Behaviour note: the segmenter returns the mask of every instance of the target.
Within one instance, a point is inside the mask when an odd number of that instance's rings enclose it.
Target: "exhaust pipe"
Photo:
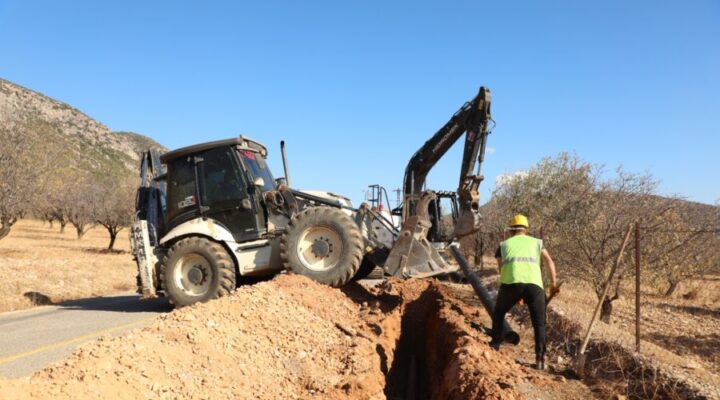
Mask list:
[[[487,312],[490,316],[492,318],[494,311],[494,303],[492,298],[486,287],[482,283],[478,276],[471,270],[467,261],[460,252],[456,245],[450,245],[449,247],[453,256],[460,266],[472,287],[478,296]],[[519,344],[520,338],[518,334],[514,332],[507,322],[503,319],[502,334],[504,341],[515,345]]]
[[[285,180],[288,187],[292,187],[289,173],[287,160],[285,146],[285,141],[281,140],[280,144],[283,167],[285,176]]]

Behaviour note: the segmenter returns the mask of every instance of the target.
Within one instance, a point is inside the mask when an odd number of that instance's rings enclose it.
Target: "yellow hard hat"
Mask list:
[[[520,226],[525,228],[529,228],[529,225],[527,217],[521,214],[516,214],[512,219],[510,223],[510,227],[516,227]]]

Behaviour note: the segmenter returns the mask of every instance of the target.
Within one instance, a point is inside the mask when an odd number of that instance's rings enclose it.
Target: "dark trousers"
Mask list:
[[[495,306],[492,322],[492,338],[494,342],[498,343],[502,342],[502,324],[506,314],[522,298],[527,305],[529,310],[534,332],[536,357],[544,357],[546,337],[546,299],[544,290],[537,285],[531,284],[517,283],[519,284],[501,284]]]

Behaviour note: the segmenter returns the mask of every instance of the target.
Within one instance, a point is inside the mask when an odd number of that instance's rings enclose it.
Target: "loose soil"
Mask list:
[[[2,399],[168,398],[173,399],[483,399],[548,399],[611,398],[628,394],[630,398],[712,398],[716,376],[711,372],[715,360],[696,352],[696,358],[684,358],[659,347],[648,333],[642,356],[629,352],[633,337],[628,332],[625,305],[621,304],[611,325],[602,324],[590,345],[590,379],[576,380],[569,365],[579,335],[592,309],[592,301],[581,287],[568,284],[549,310],[550,358],[548,371],[534,371],[532,333],[522,306],[514,309],[511,323],[523,337],[519,346],[505,345],[497,353],[487,345],[490,320],[469,286],[431,280],[385,281],[377,286],[354,283],[339,290],[323,286],[303,277],[283,274],[270,281],[241,287],[230,297],[181,309],[158,318],[150,327],[115,338],[108,337],[79,348],[69,359],[21,380],[0,380]],[[28,257],[25,252],[2,241],[0,251],[3,257]],[[707,324],[707,315],[695,310],[686,321]],[[21,235],[48,229],[37,223],[15,231]],[[124,273],[134,278],[134,269],[128,253],[123,255],[130,267]],[[66,255],[89,251],[81,245],[71,251],[65,246]],[[491,287],[497,278],[490,274],[485,279]],[[649,318],[661,318],[654,312],[648,312]]]
[[[339,290],[320,285],[303,277],[280,275],[271,281],[243,287],[227,298],[176,310],[160,318],[150,327],[116,338],[105,338],[80,348],[69,358],[26,379],[0,381],[0,393],[7,399],[167,398],[188,399],[467,399],[521,399],[525,398],[566,399],[588,397],[590,391],[581,384],[564,382],[544,372],[536,371],[516,361],[516,354],[490,350],[478,319],[479,310],[458,300],[443,284],[430,281],[390,281],[374,289],[355,284]]]
[[[364,338],[371,335],[360,319],[357,306],[340,292],[299,277],[280,276],[275,280],[241,288],[232,296],[208,303],[176,310],[158,319],[151,327],[116,338],[107,338],[81,348],[61,364],[49,367],[26,380],[0,381],[0,391],[5,399],[87,399],[94,398],[137,399],[148,398],[195,399],[294,399],[319,397],[326,398],[382,398],[383,378],[372,340]]]
[[[0,241],[0,273],[4,277],[0,281],[0,312],[17,310],[69,300],[94,297],[113,293],[135,291],[136,268],[129,251],[129,242],[126,230],[121,231],[115,244],[115,251],[109,253],[106,249],[110,238],[103,228],[93,228],[79,241],[72,226],[68,224],[64,233],[60,233],[58,223],[51,229],[47,224],[34,220],[20,220],[12,229],[9,235]]]

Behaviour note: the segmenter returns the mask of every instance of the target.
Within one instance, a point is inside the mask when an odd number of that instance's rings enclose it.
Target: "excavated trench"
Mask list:
[[[702,395],[677,378],[658,370],[618,344],[596,341],[589,347],[586,368],[590,373],[584,380],[578,381],[571,371],[555,370],[551,373],[540,374],[533,378],[514,356],[494,352],[481,343],[488,339],[476,324],[479,313],[477,305],[468,306],[463,299],[458,298],[456,291],[436,282],[420,281],[391,282],[374,293],[358,289],[349,290],[345,293],[356,302],[370,305],[362,315],[368,325],[377,336],[376,352],[380,360],[380,369],[385,379],[384,396],[393,400],[559,398],[576,398],[580,395],[601,398],[611,398],[619,393],[634,399],[649,398],[658,399],[711,398]],[[548,315],[548,344],[551,349],[549,360],[559,357],[572,359],[578,346],[581,328],[578,324],[551,310]],[[557,396],[536,392],[546,390],[554,385]]]
[[[437,389],[431,380],[433,370],[444,367],[437,364],[437,357],[434,350],[428,343],[430,339],[438,336],[438,305],[439,297],[437,293],[427,289],[416,299],[406,304],[402,304],[403,310],[400,323],[400,334],[397,338],[393,356],[393,361],[386,374],[386,381],[385,394],[389,399],[428,400],[433,398],[432,393]]]
[[[426,281],[408,281],[404,282],[391,282],[374,294],[363,293],[356,288],[345,292],[357,302],[372,304],[374,311],[365,312],[364,318],[378,338],[376,351],[380,359],[380,368],[385,377],[384,395],[389,399],[400,400],[501,398],[510,399],[519,397],[513,387],[497,382],[497,376],[490,376],[478,366],[487,364],[487,360],[480,360],[483,351],[476,346],[476,339],[471,338],[467,326],[463,326],[462,318],[453,308],[439,284]]]

